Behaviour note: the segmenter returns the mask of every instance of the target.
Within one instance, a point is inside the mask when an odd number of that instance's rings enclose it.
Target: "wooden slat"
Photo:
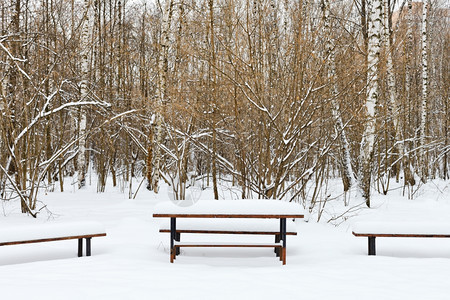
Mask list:
[[[106,233],[99,233],[97,234],[82,235],[74,236],[59,237],[53,238],[40,239],[32,240],[12,241],[10,242],[0,242],[0,246],[12,245],[27,244],[31,243],[48,242],[54,241],[67,240],[85,238],[99,237],[106,236]]]
[[[402,234],[400,233],[396,234],[376,233],[360,233],[352,232],[354,236],[363,237],[409,237],[428,238],[450,238],[450,234]]]
[[[281,248],[283,246],[279,243],[253,243],[245,244],[223,243],[207,243],[209,242],[202,243],[198,242],[192,243],[188,243],[178,242],[173,246],[178,247],[239,247],[246,247],[257,248],[255,247],[270,248],[277,247]]]
[[[242,231],[220,230],[192,230],[182,229],[178,230],[177,228],[176,232],[179,233],[190,233],[211,234],[239,234],[270,235],[275,235],[281,233],[278,231]],[[160,229],[159,232],[164,233],[170,233],[170,229]],[[288,232],[285,234],[290,235],[297,235],[297,232]]]
[[[296,218],[304,218],[304,214],[296,214],[288,215],[290,214],[283,215],[261,214],[153,214],[153,217],[157,217],[180,218],[258,218],[269,219],[267,218],[274,219],[287,218],[291,219]]]

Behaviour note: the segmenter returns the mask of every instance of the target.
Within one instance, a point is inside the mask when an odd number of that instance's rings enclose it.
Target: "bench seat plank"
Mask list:
[[[245,220],[239,219],[231,219],[227,220],[221,219],[177,219],[176,231],[179,233],[199,233],[222,234],[261,234],[272,235],[279,234],[280,228],[280,222],[276,219],[249,219]],[[287,220],[287,234],[292,235],[297,235],[295,223]],[[167,219],[160,223],[160,232],[170,232],[170,223]]]
[[[190,230],[186,229],[186,230],[181,229],[181,230],[177,229],[176,232],[179,233],[188,233],[209,234],[240,234],[247,235],[275,235],[279,234],[279,231],[229,231],[225,230],[221,231],[215,230]],[[160,229],[160,231],[158,232],[165,233],[170,233],[170,229]],[[288,232],[285,234],[290,235],[297,235],[297,232]]]
[[[25,226],[13,226],[0,229],[0,244],[11,245],[11,243],[28,242],[28,243],[51,240],[59,240],[83,237],[105,236],[106,232],[104,227],[101,223],[89,221],[84,222],[74,222],[62,223],[56,222],[41,224],[37,224]]]
[[[34,243],[47,242],[64,240],[79,239],[87,238],[98,237],[106,236],[106,233],[100,233],[98,234],[92,234],[76,236],[59,237],[55,238],[36,239],[30,240],[22,240],[7,242],[0,242],[0,246],[14,245],[25,244]]]
[[[418,234],[390,234],[382,233],[384,234],[376,233],[359,233],[353,232],[353,235],[357,236],[366,237],[395,237],[416,238],[450,238],[450,234],[422,234],[424,233]]]
[[[450,237],[450,223],[442,222],[423,222],[419,221],[417,222],[362,222],[356,223],[353,227],[353,233],[357,236],[385,236],[422,237]]]
[[[201,242],[175,242],[175,246],[178,247],[264,247],[269,248],[278,247],[282,247],[282,243],[231,243],[233,242],[228,243],[220,242],[221,243]]]

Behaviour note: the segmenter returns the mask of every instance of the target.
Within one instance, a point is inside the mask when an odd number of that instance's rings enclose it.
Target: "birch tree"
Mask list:
[[[391,34],[390,19],[390,13],[389,0],[383,0],[383,42],[385,50],[386,62],[387,95],[388,101],[387,101],[389,117],[392,122],[392,128],[391,132],[393,132],[392,136],[393,152],[394,154],[403,155],[404,150],[403,141],[401,141],[401,131],[399,127],[400,123],[399,121],[400,115],[399,116],[400,106],[397,99],[396,90],[396,86],[394,70],[393,57],[392,53],[393,49],[391,43],[392,38]],[[396,158],[397,163],[394,163],[394,175],[398,178],[400,170],[400,166],[401,158]]]
[[[425,183],[426,182],[428,169],[427,168],[427,162],[425,157],[426,137],[427,110],[429,78],[428,69],[428,21],[430,0],[423,0],[422,25],[421,37],[422,47],[421,51],[422,67],[422,88],[420,117],[419,138],[419,167],[421,180]]]
[[[156,96],[157,100],[157,108],[155,114],[155,132],[153,145],[155,149],[152,154],[154,163],[153,163],[152,186],[153,191],[157,193],[158,191],[158,185],[160,177],[161,157],[161,144],[163,140],[163,130],[164,116],[167,100],[167,91],[168,65],[170,41],[170,29],[172,16],[173,2],[172,0],[165,1],[165,6],[162,12],[161,34],[160,39],[160,51],[158,65],[158,80]]]
[[[376,121],[376,109],[379,93],[379,86],[378,82],[379,72],[379,67],[380,45],[382,29],[382,0],[373,0],[370,12],[368,35],[369,40],[368,44],[367,61],[367,96],[365,105],[366,111],[366,118],[363,135],[361,143],[360,158],[360,181],[359,185],[361,194],[368,207],[370,206],[371,179],[375,139]]]
[[[90,37],[89,33],[90,27],[90,14],[91,0],[84,0],[84,16],[80,40],[81,54],[81,70],[80,93],[81,101],[87,101],[89,92],[88,88],[89,72],[89,65],[90,61],[89,57],[90,49]],[[86,131],[87,121],[86,112],[82,105],[80,106],[79,111],[78,136],[80,137],[78,147],[77,166],[78,168],[77,173],[78,187],[81,188],[85,186],[86,162]]]
[[[408,10],[407,9],[406,24],[407,28],[406,33],[405,57],[406,61],[405,68],[405,92],[406,104],[409,106],[412,101],[412,70],[411,66],[412,64],[413,34],[413,24],[412,1],[408,0],[407,4]],[[410,187],[415,185],[414,173],[411,168],[411,165],[409,152],[411,147],[407,147],[406,141],[408,137],[406,135],[408,131],[403,128],[403,139],[405,142],[399,147],[403,147],[403,153],[399,151],[401,155],[403,155],[404,184],[405,187]],[[399,129],[396,133],[397,140],[398,142],[398,134],[401,134]],[[406,120],[403,122],[406,127]]]

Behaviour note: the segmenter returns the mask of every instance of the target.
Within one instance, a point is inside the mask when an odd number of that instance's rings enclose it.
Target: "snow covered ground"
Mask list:
[[[105,225],[108,236],[92,239],[92,257],[77,258],[77,240],[0,247],[0,299],[241,299],[384,299],[450,299],[450,239],[377,238],[377,256],[367,256],[367,239],[354,237],[351,233],[351,225],[358,221],[450,221],[450,182],[434,181],[420,188],[413,202],[401,196],[401,189],[394,190],[386,196],[374,195],[372,209],[363,209],[337,227],[325,222],[328,213],[343,209],[337,205],[329,204],[327,215],[317,224],[313,214],[308,222],[297,220],[298,236],[288,236],[287,265],[283,267],[271,249],[236,249],[232,248],[214,249],[208,248],[184,249],[174,264],[170,264],[168,251],[169,235],[158,233],[158,221],[151,217],[154,204],[168,200],[168,193],[163,186],[159,196],[142,189],[134,200],[127,199],[128,194],[111,187],[103,194],[95,193],[95,186],[88,186],[86,190],[48,193],[40,198],[53,214],[42,213],[37,220],[17,212],[18,202],[3,203],[1,207],[0,227],[14,230],[14,226],[39,223],[90,220],[100,221]],[[192,235],[185,235],[182,240],[246,240],[256,241],[255,237]],[[200,197],[207,198],[213,194],[205,190]],[[259,237],[265,241],[272,241],[272,237]]]

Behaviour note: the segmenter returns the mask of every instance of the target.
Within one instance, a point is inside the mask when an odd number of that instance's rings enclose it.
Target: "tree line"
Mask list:
[[[449,179],[450,125],[449,98],[449,9],[442,0],[418,2],[389,0],[332,1],[328,0],[162,0],[153,2],[117,0],[9,0],[1,2],[0,69],[0,193],[2,201],[19,201],[23,212],[36,216],[39,189],[64,189],[64,180],[71,180],[79,189],[84,187],[88,168],[96,171],[98,192],[104,192],[107,178],[112,178],[113,185],[132,184],[132,177],[144,178],[147,189],[158,192],[161,181],[169,183],[177,199],[185,199],[187,190],[196,185],[211,186],[217,200],[221,181],[234,186],[242,198],[278,198],[302,202],[310,207],[323,204],[322,193],[331,178],[341,178],[345,205],[349,202],[348,192],[353,188],[370,208],[370,196],[374,191],[387,194],[391,180],[402,181],[405,194],[412,197],[418,186],[432,178]]]

